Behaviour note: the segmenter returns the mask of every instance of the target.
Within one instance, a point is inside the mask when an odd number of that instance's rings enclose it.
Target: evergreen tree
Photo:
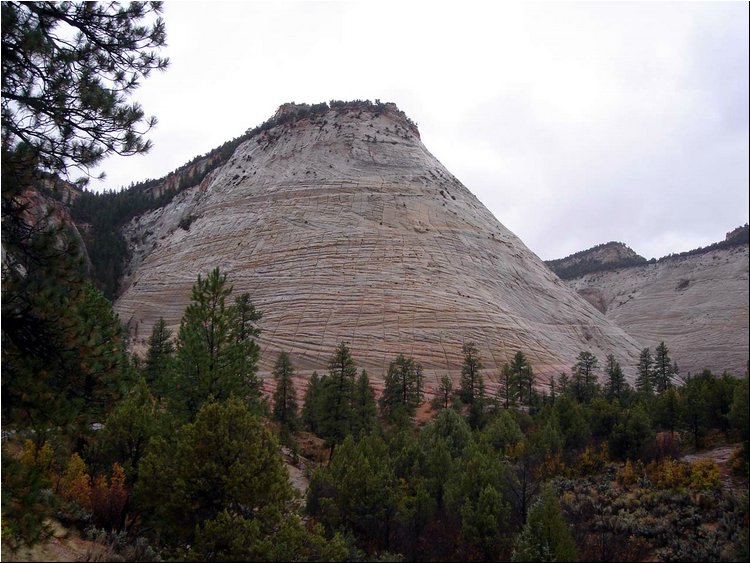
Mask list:
[[[621,368],[619,363],[612,354],[609,354],[606,359],[606,365],[607,383],[606,390],[607,398],[611,400],[616,399],[620,401],[627,385]]]
[[[650,397],[653,393],[653,357],[649,348],[645,347],[641,352],[637,369],[636,390],[644,397]]]
[[[380,399],[381,410],[389,417],[393,417],[396,411],[400,409],[409,417],[413,417],[418,406],[422,401],[421,386],[420,382],[422,369],[420,364],[412,359],[399,354],[390,364],[385,378],[383,394]]]
[[[577,555],[576,546],[569,528],[563,516],[559,502],[551,486],[547,486],[543,489],[540,497],[530,510],[527,521],[521,533],[518,537],[512,560],[520,562],[529,561],[577,561]]]
[[[113,410],[105,421],[102,429],[98,432],[96,442],[87,452],[87,458],[92,461],[92,467],[98,468],[100,473],[117,463],[123,468],[130,483],[137,481],[139,464],[144,455],[151,440],[159,434],[160,430],[167,432],[164,419],[160,417],[156,403],[143,378]]]
[[[146,456],[141,462],[140,477],[136,491],[136,499],[154,530],[167,545],[173,548],[178,559],[216,560],[273,560],[277,549],[303,549],[309,540],[320,546],[320,538],[310,538],[299,525],[293,492],[279,452],[279,444],[257,415],[238,399],[231,399],[225,403],[215,402],[204,405],[199,411],[194,422],[183,427],[168,442],[160,438],[153,441]],[[276,544],[294,537],[297,543],[285,547]]]
[[[573,374],[573,385],[576,398],[579,402],[590,402],[597,391],[597,378],[595,371],[598,365],[598,359],[592,353],[583,350],[577,357],[577,361],[572,370]]]
[[[233,289],[227,285],[226,276],[215,267],[204,279],[200,274],[193,288],[191,301],[182,319],[176,347],[174,407],[188,420],[192,420],[205,401],[223,401],[233,395],[254,404],[258,401],[259,387],[255,374],[255,363],[257,359],[257,346],[249,337],[243,340],[240,328],[232,324],[236,319],[235,312],[225,304]]]
[[[307,429],[316,434],[320,435],[320,422],[322,418],[322,407],[323,383],[315,370],[308,381],[303,402],[302,419],[303,423]]]
[[[146,383],[152,391],[158,401],[169,392],[169,384],[168,379],[171,372],[175,349],[172,340],[172,331],[168,329],[165,320],[160,317],[153,327],[148,343],[144,373]]]
[[[355,384],[353,393],[351,427],[351,431],[355,439],[359,439],[361,436],[369,434],[376,426],[377,420],[377,408],[373,389],[369,383],[369,377],[364,369]]]
[[[477,348],[473,342],[463,344],[462,350],[464,358],[461,373],[461,380],[459,394],[462,401],[466,404],[471,404],[479,398],[480,391],[483,387],[483,381],[480,372],[483,366],[480,359]]]
[[[528,361],[523,353],[519,351],[514,357],[510,366],[516,385],[519,402],[527,405],[531,403],[534,376],[532,368]]]
[[[654,387],[657,392],[661,394],[672,385],[673,374],[673,366],[672,361],[669,356],[669,351],[663,340],[656,348],[654,360],[653,377]]]
[[[443,409],[448,408],[453,392],[453,383],[451,379],[448,375],[443,375],[440,379],[440,381],[434,403],[437,407]]]
[[[341,443],[346,436],[351,432],[352,410],[354,391],[354,384],[357,373],[356,366],[346,343],[342,342],[337,347],[329,363],[329,372],[322,382],[320,434],[325,438],[330,450],[328,459],[332,458],[336,444]]]
[[[281,424],[283,432],[290,432],[295,430],[298,425],[297,401],[292,379],[294,374],[294,369],[288,354],[283,351],[279,353],[273,372],[273,376],[276,382],[276,389],[273,396],[273,419],[277,421]]]
[[[507,409],[515,405],[517,393],[517,388],[513,372],[510,364],[506,363],[502,366],[501,372],[500,385],[498,391],[499,398],[503,408]]]
[[[143,133],[156,123],[155,118],[146,119],[139,103],[127,104],[127,98],[153,70],[165,70],[169,60],[157,56],[157,50],[165,45],[166,38],[161,3],[135,3],[122,6],[114,4],[91,4],[83,2],[4,2],[3,7],[2,38],[2,134],[3,158],[32,158],[41,169],[63,173],[71,166],[87,171],[108,154],[130,155],[147,152],[152,144],[143,139]]]

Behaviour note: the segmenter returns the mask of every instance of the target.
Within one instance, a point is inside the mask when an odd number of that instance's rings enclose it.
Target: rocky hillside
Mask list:
[[[176,329],[197,275],[217,266],[229,274],[236,291],[248,291],[262,313],[262,369],[268,372],[279,350],[288,351],[302,378],[315,370],[324,371],[337,342],[347,341],[360,367],[366,368],[374,382],[381,381],[390,360],[400,353],[411,354],[425,366],[427,387],[434,387],[442,373],[459,379],[462,343],[474,340],[482,354],[487,379],[496,378],[501,365],[521,349],[528,355],[542,381],[571,367],[580,350],[590,350],[601,358],[611,352],[617,356],[630,376],[640,345],[569,288],[425,149],[415,125],[392,104],[356,102],[314,106],[284,105],[267,126],[255,129],[225,164],[210,172],[198,185],[178,193],[169,204],[136,217],[124,228],[131,256],[116,309],[133,333],[137,346],[143,347],[154,323],[161,315]]]
[[[630,248],[621,242],[608,242],[574,254],[562,259],[547,261],[546,265],[562,279],[569,279],[581,276],[587,273],[637,265],[646,263],[648,261],[636,253]]]
[[[653,348],[661,341],[666,341],[684,376],[689,371],[695,373],[705,368],[721,374],[725,369],[739,376],[745,372],[750,348],[748,333],[748,229],[746,225],[728,233],[726,240],[707,247],[630,267],[603,268],[568,279],[568,284],[610,319],[645,346]],[[577,254],[586,258],[588,251],[594,254],[597,248]]]

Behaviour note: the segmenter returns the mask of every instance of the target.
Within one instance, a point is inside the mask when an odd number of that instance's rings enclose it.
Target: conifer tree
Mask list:
[[[451,398],[453,395],[453,383],[451,379],[448,375],[443,375],[440,379],[438,391],[433,404],[442,409],[448,408]]]
[[[530,404],[532,395],[534,374],[531,366],[523,353],[518,351],[511,362],[510,367],[516,386],[518,398],[521,404]]]
[[[325,438],[330,449],[329,460],[333,457],[335,445],[342,442],[346,435],[351,432],[352,410],[354,391],[354,384],[357,373],[356,366],[346,343],[342,342],[337,347],[329,363],[329,373],[324,379],[322,387],[320,429],[321,436]]]
[[[656,348],[654,359],[653,376],[654,387],[657,393],[662,393],[672,385],[673,373],[673,366],[672,361],[669,356],[669,349],[663,341]]]
[[[512,560],[520,562],[529,561],[577,561],[577,549],[571,533],[563,516],[559,502],[551,486],[545,486],[538,501],[530,509],[527,521],[521,533],[518,537]]]
[[[279,443],[257,415],[253,414],[241,400],[232,399],[226,402],[215,402],[202,405],[194,422],[185,426],[167,440],[155,439],[141,464],[140,477],[136,491],[136,498],[147,519],[167,545],[176,550],[177,559],[188,557],[200,560],[280,560],[279,549],[287,556],[291,552],[309,549],[311,544],[324,548],[319,531],[305,531],[298,518],[292,489],[279,452]]]
[[[227,285],[226,275],[215,268],[204,279],[200,274],[193,288],[191,301],[182,319],[176,347],[174,408],[188,420],[192,420],[205,401],[223,401],[233,395],[252,404],[258,404],[259,386],[255,377],[255,363],[257,359],[257,346],[247,332],[242,335],[241,329],[232,323],[237,319],[233,308],[227,306],[226,301],[233,289]]]
[[[316,434],[320,434],[320,423],[322,416],[322,404],[323,382],[315,370],[308,381],[303,402],[302,417],[302,422],[308,430]]]
[[[607,377],[606,392],[609,399],[615,399],[620,400],[625,389],[626,384],[620,364],[616,359],[613,354],[609,354],[606,359],[606,366],[605,368]]]
[[[376,427],[377,408],[373,389],[370,385],[368,375],[364,369],[355,384],[353,394],[351,425],[351,432],[355,439],[370,433]]]
[[[507,409],[515,405],[517,394],[517,388],[513,372],[509,363],[506,363],[502,365],[500,380],[500,385],[498,391],[498,395],[503,408]]]
[[[649,397],[653,395],[653,357],[649,348],[647,347],[641,351],[637,368],[636,389],[642,396]]]
[[[172,340],[172,331],[168,329],[165,320],[161,317],[154,325],[149,339],[144,371],[145,381],[158,401],[168,393],[169,387],[168,378],[171,372],[175,349]]]
[[[477,350],[476,345],[472,342],[463,344],[462,351],[464,358],[462,366],[459,394],[462,401],[466,404],[472,404],[479,396],[480,389],[483,388],[482,376],[480,372],[483,366]]]
[[[273,376],[276,382],[276,388],[273,398],[273,419],[282,424],[282,430],[287,432],[294,431],[298,425],[297,401],[292,379],[294,374],[294,369],[288,354],[283,351],[279,353],[273,372]]]
[[[579,402],[590,402],[596,393],[597,387],[597,378],[595,372],[598,365],[598,359],[592,353],[583,350],[578,356],[576,364],[573,367],[573,385],[576,398]]]
[[[387,416],[392,417],[397,410],[402,409],[407,416],[414,416],[416,409],[422,400],[420,379],[422,369],[419,363],[400,354],[390,364],[385,379],[384,390],[380,400],[381,409]]]

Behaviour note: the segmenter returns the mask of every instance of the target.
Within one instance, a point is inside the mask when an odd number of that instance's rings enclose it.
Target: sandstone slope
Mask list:
[[[667,345],[683,376],[707,368],[718,374],[726,370],[737,375],[745,374],[750,349],[748,331],[748,245],[744,244],[702,253],[664,258],[656,262],[633,267],[591,273],[567,281],[570,285],[619,326],[644,345],[653,348],[663,340]]]
[[[459,378],[462,342],[475,341],[480,351],[491,383],[502,365],[521,349],[529,356],[541,380],[570,368],[580,350],[590,350],[602,359],[612,351],[631,376],[640,345],[569,288],[424,148],[416,128],[393,104],[347,103],[320,107],[282,106],[271,127],[265,127],[240,146],[225,165],[211,172],[198,186],[181,192],[170,204],[133,220],[125,230],[134,254],[116,308],[142,348],[155,321],[162,316],[176,329],[197,275],[217,266],[228,273],[237,291],[247,291],[264,315],[261,325],[262,368],[267,374],[279,349],[288,351],[302,379],[314,370],[323,371],[338,341],[347,341],[359,366],[367,369],[372,380],[380,383],[389,362],[397,353],[411,354],[425,366],[427,387],[434,387],[442,373]]]

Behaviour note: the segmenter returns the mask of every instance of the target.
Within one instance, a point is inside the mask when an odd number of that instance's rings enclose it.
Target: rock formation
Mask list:
[[[666,343],[682,374],[695,373],[707,368],[718,374],[726,370],[739,376],[745,373],[750,349],[748,318],[749,306],[747,225],[728,233],[726,241],[701,249],[626,268],[607,268],[606,262],[600,262],[600,252],[583,251],[575,255],[579,263],[600,264],[588,273],[566,280],[572,288],[643,345],[654,349],[662,340]],[[554,261],[553,268],[570,267],[569,259]]]
[[[169,205],[136,218],[125,229],[133,255],[116,308],[122,320],[128,323],[138,346],[143,347],[154,323],[161,315],[176,329],[197,276],[218,265],[234,284],[235,292],[247,291],[264,316],[261,325],[262,371],[268,373],[279,350],[288,351],[300,377],[324,371],[338,342],[347,341],[360,368],[365,368],[374,382],[381,382],[389,362],[399,353],[411,355],[424,365],[428,389],[435,386],[442,373],[459,379],[463,342],[474,341],[480,351],[491,390],[502,365],[519,350],[528,355],[541,382],[571,368],[579,351],[590,350],[601,359],[613,352],[629,376],[633,374],[640,345],[569,288],[425,149],[415,125],[392,104],[354,102],[312,106],[286,104],[267,125],[256,129],[224,165],[210,172],[198,185],[179,193]]]

